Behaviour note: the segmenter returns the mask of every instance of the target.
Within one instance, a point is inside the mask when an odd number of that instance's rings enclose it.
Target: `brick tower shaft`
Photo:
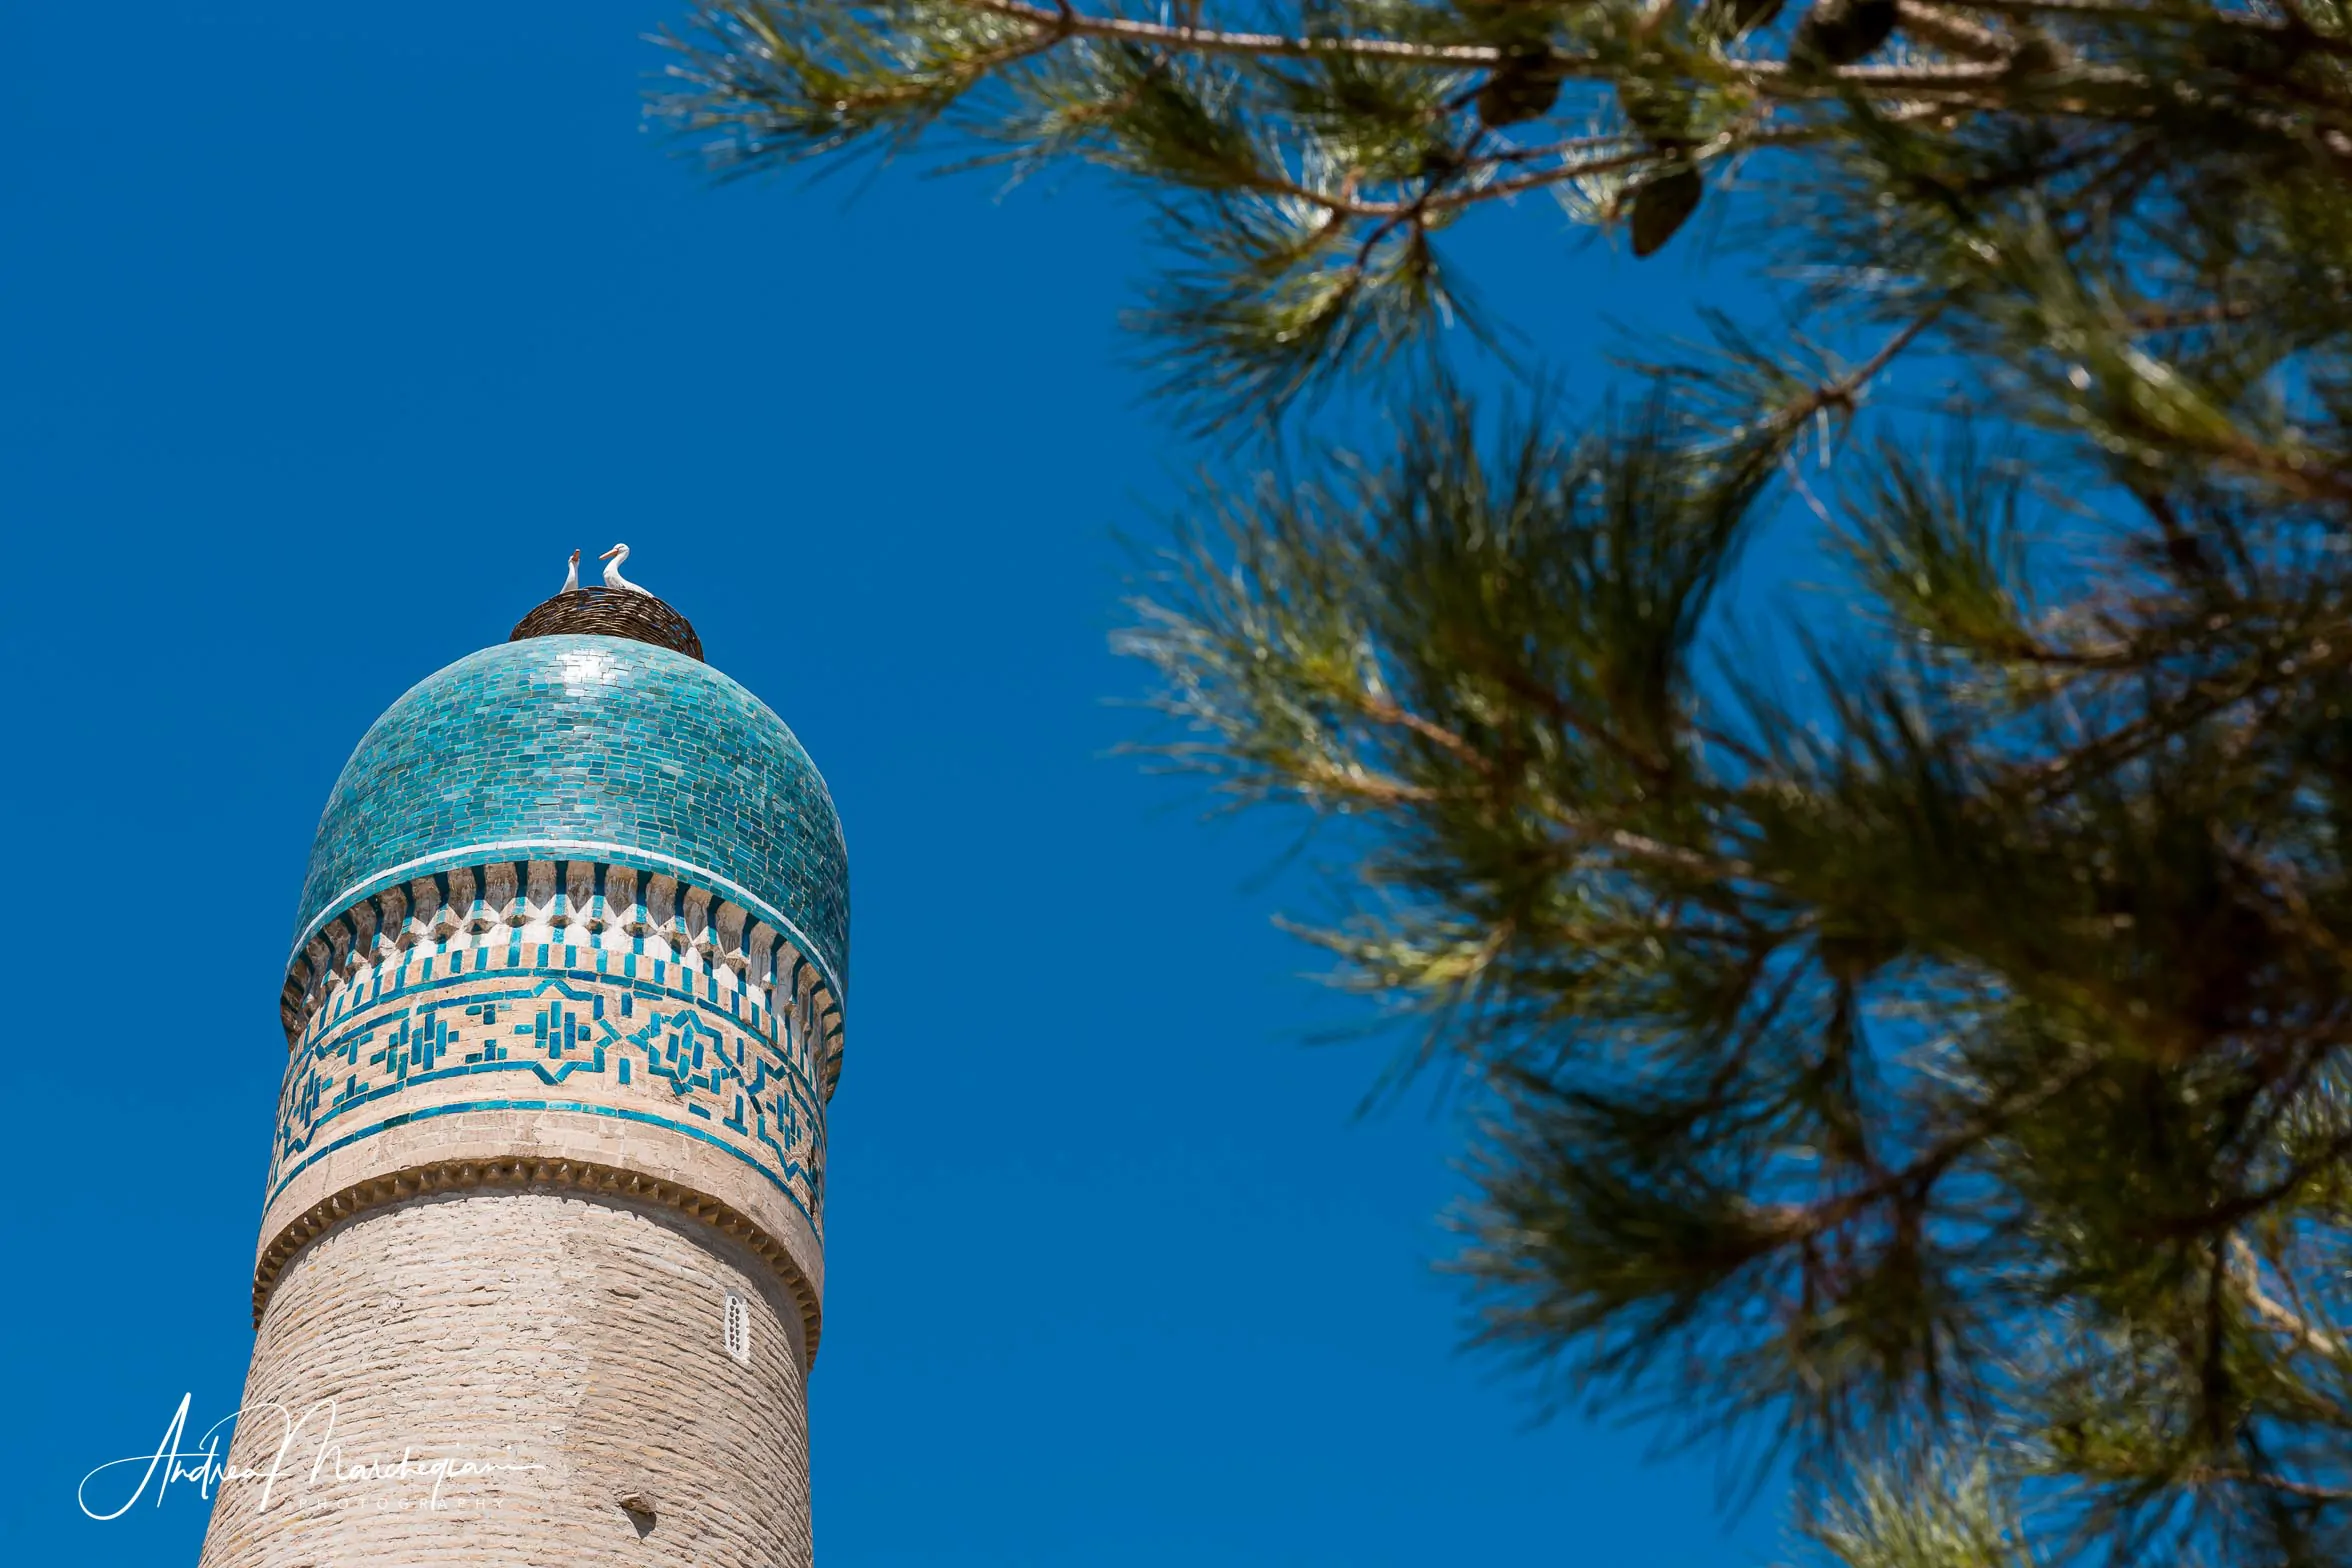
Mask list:
[[[580,631],[561,599],[533,614],[555,628],[462,659],[405,694],[367,734],[334,790],[314,848],[282,1008],[289,1046],[253,1280],[257,1343],[202,1568],[630,1563],[786,1568],[811,1562],[806,1381],[821,1327],[824,1110],[840,1067],[847,861],[829,795],[789,731],[748,692],[676,646]]]

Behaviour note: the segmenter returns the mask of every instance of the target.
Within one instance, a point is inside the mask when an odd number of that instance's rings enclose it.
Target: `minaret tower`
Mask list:
[[[627,587],[566,591],[530,613],[506,642],[458,660],[407,691],[368,729],[332,790],[309,857],[281,1007],[288,1047],[253,1283],[257,1343],[202,1568],[662,1565],[792,1568],[812,1560],[805,1387],[821,1324],[824,1113],[840,1069],[848,915],[845,842],[825,784],[787,726],[748,690],[704,662],[693,628],[652,594]]]

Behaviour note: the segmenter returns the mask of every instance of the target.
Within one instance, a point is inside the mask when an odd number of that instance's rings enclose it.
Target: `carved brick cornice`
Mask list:
[[[687,1185],[585,1160],[535,1157],[448,1160],[409,1167],[344,1186],[280,1227],[257,1261],[253,1289],[253,1321],[259,1327],[270,1295],[288,1263],[308,1244],[345,1221],[405,1199],[494,1188],[543,1188],[628,1198],[670,1210],[710,1227],[746,1248],[773,1272],[800,1308],[809,1359],[814,1359],[822,1323],[818,1293],[780,1242],[734,1206]]]

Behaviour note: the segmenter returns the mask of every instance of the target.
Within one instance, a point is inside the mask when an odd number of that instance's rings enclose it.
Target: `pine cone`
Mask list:
[[[1651,255],[1669,241],[1695,210],[1703,194],[1704,182],[1697,170],[1686,164],[1645,180],[1632,194],[1630,212],[1632,251],[1637,258]]]
[[[1476,106],[1482,122],[1490,127],[1500,127],[1538,118],[1548,113],[1556,102],[1564,76],[1562,66],[1546,51],[1510,55],[1496,67],[1477,95]]]
[[[1796,30],[1789,53],[1792,65],[1834,68],[1853,63],[1878,50],[1894,32],[1898,20],[1896,0],[1815,0]]]

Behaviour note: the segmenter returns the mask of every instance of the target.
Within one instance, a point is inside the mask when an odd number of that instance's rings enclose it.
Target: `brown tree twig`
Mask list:
[[[2269,1295],[2261,1285],[2259,1260],[2243,1237],[2233,1234],[2229,1239],[2231,1284],[2262,1321],[2284,1332],[2315,1353],[2333,1359],[2343,1356],[2345,1348],[2338,1340],[2309,1323],[2305,1317]]]
[[[1090,37],[1157,46],[1180,52],[1284,58],[1362,57],[1461,69],[1487,69],[1501,64],[1511,53],[1499,44],[1439,44],[1364,35],[1308,36],[1145,21],[1014,0],[957,0],[970,8],[1026,23],[1059,37]],[[1725,58],[1718,65],[1728,75],[1778,97],[1807,98],[1832,95],[1849,88],[1890,92],[1999,85],[2009,72],[2005,62],[1901,63],[1798,70],[1778,61]],[[1621,68],[1596,53],[1551,50],[1547,65],[1565,77],[1612,79]],[[2092,70],[2042,78],[2039,90],[2080,82],[2089,86],[2139,80],[2126,73]]]

